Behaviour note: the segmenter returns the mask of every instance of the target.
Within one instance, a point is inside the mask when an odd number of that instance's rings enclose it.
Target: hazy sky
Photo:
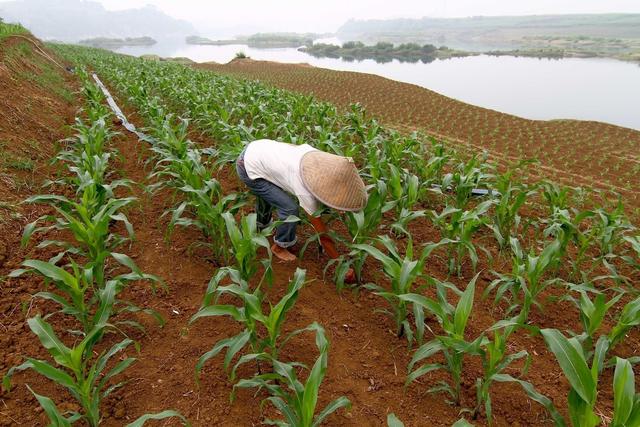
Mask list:
[[[457,17],[477,15],[505,15],[566,13],[640,12],[640,0],[394,0],[318,0],[314,1],[302,0],[234,0],[228,1],[192,0],[100,0],[108,9],[119,9],[152,4],[173,16],[189,20],[201,29],[220,27],[256,26],[271,30],[308,31],[333,32],[349,18],[385,18],[430,16],[445,17]]]
[[[149,4],[156,6],[170,15],[190,21],[199,29],[204,32],[217,28],[235,29],[246,28],[274,31],[288,31],[333,32],[349,18],[387,18],[432,16],[437,17],[460,17],[478,15],[512,15],[558,13],[573,13],[640,12],[640,0],[394,0],[230,0],[98,0],[107,8],[113,10],[139,7]]]

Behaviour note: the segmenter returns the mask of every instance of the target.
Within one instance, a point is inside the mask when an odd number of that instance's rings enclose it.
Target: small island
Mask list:
[[[297,48],[301,46],[312,46],[313,40],[322,37],[323,35],[311,33],[300,34],[298,33],[258,33],[248,36],[238,36],[234,39],[214,40],[198,36],[190,36],[186,38],[186,43],[193,45],[211,45],[218,46],[222,45],[243,44],[253,48]]]
[[[331,44],[317,43],[307,47],[300,48],[299,51],[304,52],[316,57],[340,58],[347,61],[358,60],[371,59],[381,63],[391,62],[393,60],[398,60],[402,62],[416,62],[420,61],[425,63],[434,61],[436,59],[444,59],[456,57],[463,57],[477,55],[478,53],[469,52],[451,49],[445,46],[437,47],[430,44],[420,45],[416,43],[405,43],[397,45],[386,42],[379,42],[374,45],[367,45],[358,41],[349,41],[340,46]]]
[[[96,38],[87,39],[79,41],[79,44],[98,48],[109,49],[115,49],[130,46],[151,46],[157,44],[156,40],[150,37],[119,38],[96,37]]]

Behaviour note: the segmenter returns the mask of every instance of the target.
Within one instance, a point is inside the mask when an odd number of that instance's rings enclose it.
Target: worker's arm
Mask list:
[[[332,238],[327,234],[328,230],[326,226],[320,217],[310,216],[310,221],[313,226],[320,237],[320,243],[329,257],[333,259],[338,259],[339,255]],[[345,283],[353,284],[357,281],[355,273],[353,269],[349,268],[345,275],[344,279]]]
[[[321,218],[311,215],[310,217],[310,221],[313,226],[320,237],[320,243],[327,254],[330,258],[335,259],[339,257],[339,255],[335,247],[335,243],[331,237],[327,235],[328,230]]]

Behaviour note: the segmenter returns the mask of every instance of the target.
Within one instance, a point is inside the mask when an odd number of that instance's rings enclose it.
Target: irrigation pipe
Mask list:
[[[118,119],[122,122],[122,124],[127,130],[136,135],[139,139],[150,143],[153,139],[147,135],[137,130],[135,126],[131,123],[128,120],[113,98],[109,91],[99,78],[94,72],[92,76],[98,86],[99,86],[106,98],[109,106]]]

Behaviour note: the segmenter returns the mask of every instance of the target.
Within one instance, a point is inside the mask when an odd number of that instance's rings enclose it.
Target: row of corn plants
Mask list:
[[[166,212],[170,215],[169,232],[176,226],[197,226],[207,238],[207,246],[214,249],[215,259],[227,265],[218,269],[209,284],[201,308],[191,321],[213,316],[230,316],[245,327],[240,333],[216,343],[212,349],[201,357],[196,365],[197,379],[206,362],[226,349],[224,364],[231,380],[235,381],[233,397],[237,388],[257,387],[269,391],[272,397],[267,398],[285,418],[284,425],[309,427],[320,424],[331,413],[350,404],[345,397],[338,398],[322,411],[316,413],[317,398],[322,380],[326,374],[329,344],[322,327],[316,323],[283,337],[281,332],[288,311],[292,309],[305,280],[305,270],[297,270],[286,295],[272,307],[261,285],[272,283],[270,246],[267,239],[278,222],[262,230],[258,230],[255,213],[242,217],[238,223],[235,217],[245,200],[237,194],[223,195],[219,182],[212,175],[211,166],[203,161],[203,153],[188,137],[188,122],[165,113],[160,100],[135,93],[130,99],[138,108],[147,123],[148,141],[151,145],[153,170],[149,178],[157,182],[148,188],[154,192],[168,187],[183,200]],[[284,362],[279,356],[280,350],[290,339],[306,331],[314,332],[320,354],[303,384],[294,370],[303,367],[301,363]],[[252,378],[237,379],[237,367],[255,361],[257,370]],[[224,295],[234,296],[242,303],[238,306],[217,304],[218,299]],[[253,289],[250,285],[258,274],[261,267],[263,272]],[[259,259],[258,248],[264,248],[268,257]],[[232,368],[231,364],[237,354],[241,355]],[[263,311],[264,304],[269,304],[270,312]],[[225,279],[231,283],[223,286]],[[266,366],[270,372],[262,372]]]
[[[81,68],[79,72],[85,105],[74,126],[75,135],[63,142],[64,147],[53,161],[63,165],[60,179],[47,183],[68,196],[53,193],[31,197],[24,202],[48,205],[51,212],[26,226],[21,244],[27,245],[35,233],[54,238],[44,240],[36,247],[54,249],[57,254],[47,261],[30,259],[23,262],[23,268],[10,272],[10,278],[30,274],[44,278],[45,290],[34,295],[33,299],[53,301],[60,309],[44,316],[38,315],[27,320],[28,326],[51,356],[52,362],[28,357],[24,363],[9,370],[4,379],[4,387],[10,390],[12,377],[16,372],[31,369],[66,389],[81,407],[78,412],[62,413],[51,398],[37,393],[29,388],[42,407],[52,425],[67,426],[80,422],[97,427],[101,422],[100,408],[102,400],[126,383],[118,378],[136,359],[123,354],[134,342],[125,332],[127,328],[145,329],[141,324],[126,317],[126,313],[143,312],[163,323],[162,317],[156,311],[141,308],[120,297],[121,291],[134,281],[150,281],[152,285],[161,282],[157,277],[142,272],[131,258],[117,250],[134,237],[133,228],[124,211],[136,200],[131,197],[118,197],[119,189],[130,187],[131,181],[112,178],[109,162],[117,153],[108,146],[114,134],[107,124],[110,116],[101,91]],[[73,318],[72,328],[62,332],[54,330],[51,318],[62,314]],[[155,414],[146,414],[129,425],[140,426],[147,420],[174,417],[184,418],[172,410]],[[109,335],[121,336],[121,340],[107,348],[103,339]],[[124,225],[125,235],[114,231],[118,222]]]
[[[389,303],[399,334],[420,345],[409,368],[409,382],[440,368],[451,373],[452,381],[435,388],[449,394],[452,404],[460,404],[460,374],[465,354],[481,357],[485,373],[477,382],[478,405],[470,410],[476,418],[484,407],[486,417],[491,418],[490,385],[496,382],[513,381],[520,383],[529,396],[548,408],[557,424],[562,418],[530,384],[501,372],[517,359],[530,359],[526,352],[506,353],[507,343],[512,333],[521,327],[534,333],[538,330],[531,322],[531,311],[542,310],[550,288],[561,293],[580,310],[584,331],[572,332],[586,355],[605,314],[617,312],[619,321],[609,334],[607,353],[636,325],[633,302],[623,306],[621,300],[638,297],[633,282],[639,271],[637,230],[626,217],[622,205],[593,208],[585,191],[560,186],[551,182],[517,182],[527,161],[500,173],[490,166],[484,157],[463,158],[442,143],[426,140],[417,134],[403,135],[381,126],[356,105],[343,114],[330,105],[265,86],[257,82],[241,81],[175,65],[122,57],[98,51],[60,48],[64,53],[102,69],[121,93],[128,94],[139,109],[150,108],[166,116],[163,105],[195,123],[202,132],[220,143],[207,151],[216,166],[234,160],[245,142],[265,137],[293,143],[310,143],[320,149],[352,157],[359,163],[369,186],[369,202],[363,211],[334,217],[344,223],[348,236],[334,236],[348,248],[349,254],[333,261],[336,285],[344,287],[344,273],[352,266],[360,282],[364,282],[364,267],[370,257],[381,264],[390,286],[366,285]],[[485,289],[484,297],[492,296],[510,317],[498,321],[490,330],[467,343],[465,336],[468,306],[475,293],[475,280],[462,289],[429,276],[425,271],[427,260],[443,258],[450,276],[475,274],[483,256],[492,266],[495,259],[511,260],[511,273],[495,271],[496,280]],[[411,233],[418,221],[427,221],[440,231],[440,242],[424,244],[419,251]],[[214,300],[222,279],[229,277],[238,287],[251,276],[241,277],[237,268],[220,269],[210,285],[204,307]],[[425,311],[437,320],[444,332],[425,344]],[[251,341],[251,330],[216,349],[216,353]],[[415,368],[417,363],[441,352],[447,362]],[[446,298],[447,289],[468,304],[454,306]],[[430,301],[423,294],[431,289],[439,298]],[[613,353],[605,366],[613,367]],[[236,353],[230,353],[227,368]]]

